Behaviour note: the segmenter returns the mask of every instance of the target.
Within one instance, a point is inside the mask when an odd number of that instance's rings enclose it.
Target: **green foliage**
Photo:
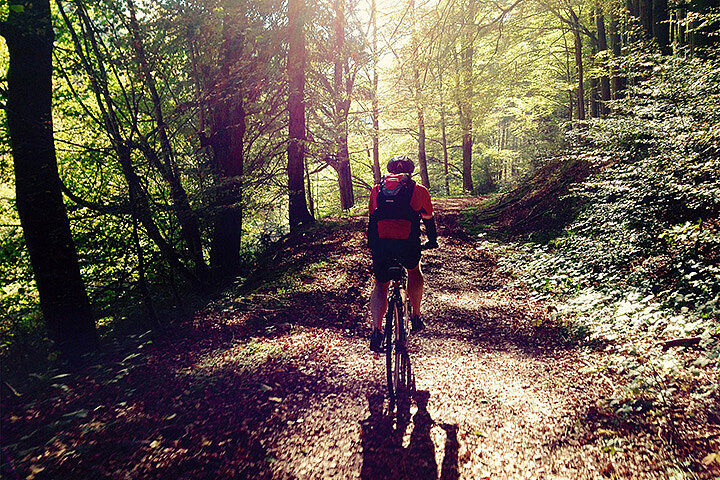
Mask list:
[[[637,80],[624,99],[613,102],[614,115],[587,124],[585,152],[604,168],[574,188],[572,194],[583,201],[583,210],[561,236],[547,244],[524,244],[502,266],[519,283],[533,287],[538,297],[558,302],[557,321],[568,321],[585,329],[587,342],[608,346],[607,369],[628,378],[622,393],[610,401],[609,406],[622,415],[655,411],[666,412],[677,400],[677,394],[690,393],[693,408],[708,404],[718,385],[700,381],[720,366],[720,183],[720,110],[720,59],[716,56],[661,57],[636,52],[627,58],[628,76]],[[688,356],[676,348],[665,351],[658,342],[685,337],[697,337],[699,355]],[[485,205],[485,212],[499,207],[495,205]]]
[[[720,211],[720,154],[718,147],[720,114],[716,106],[720,100],[720,63],[717,59],[681,58],[652,58],[646,59],[642,69],[652,69],[653,75],[633,89],[628,98],[615,104],[617,114],[610,119],[596,122],[589,130],[589,136],[597,148],[615,155],[615,160],[597,176],[577,189],[577,193],[587,200],[588,207],[556,246],[569,253],[589,271],[627,278],[629,283],[664,297],[671,306],[689,308],[717,316],[719,311],[714,307],[720,299],[720,271],[717,254],[720,238],[718,215]]]

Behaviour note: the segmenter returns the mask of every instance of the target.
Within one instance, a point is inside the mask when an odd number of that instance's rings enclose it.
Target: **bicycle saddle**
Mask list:
[[[395,280],[396,281],[400,280],[404,277],[405,273],[405,271],[403,267],[398,265],[396,266],[389,267],[388,272],[390,276],[391,280]]]

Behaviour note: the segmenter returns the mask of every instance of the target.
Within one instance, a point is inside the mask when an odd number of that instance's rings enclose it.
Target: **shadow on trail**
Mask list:
[[[458,467],[458,457],[459,445],[457,437],[458,425],[436,424],[426,409],[430,396],[428,391],[417,391],[413,396],[417,405],[417,412],[410,418],[410,401],[400,402],[395,415],[384,410],[382,394],[375,394],[368,397],[370,416],[361,423],[362,431],[361,438],[363,453],[363,462],[361,472],[361,479],[433,479],[454,480],[459,478]],[[436,459],[435,447],[430,434],[432,427],[437,425],[445,430],[447,438],[444,447],[443,460],[439,474]],[[408,446],[403,448],[403,440],[411,423],[413,428]]]
[[[563,325],[552,322],[542,317],[535,319],[530,318],[531,314],[508,305],[468,305],[462,306],[455,302],[434,300],[433,311],[433,322],[435,326],[427,329],[422,336],[441,339],[454,339],[473,343],[477,345],[490,345],[493,350],[511,344],[528,354],[535,355],[544,355],[549,350],[570,350],[578,347],[578,342],[572,330]]]

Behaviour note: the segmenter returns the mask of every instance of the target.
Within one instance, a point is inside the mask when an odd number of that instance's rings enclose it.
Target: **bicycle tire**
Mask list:
[[[393,363],[393,387],[396,399],[400,396],[403,391],[403,383],[404,379],[403,375],[405,363],[406,342],[406,338],[403,327],[404,323],[402,302],[395,304],[394,315],[394,321],[393,344],[394,348]]]
[[[407,346],[407,341],[409,333],[410,315],[410,307],[406,292],[402,292],[405,294],[401,304],[402,308],[398,313],[398,326],[397,333],[399,349],[396,353],[397,377],[398,378],[396,392],[397,396],[408,394],[411,388],[411,368],[409,354]]]
[[[394,364],[393,357],[394,359],[394,321],[396,302],[394,298],[391,298],[386,315],[385,334],[386,362],[386,375],[388,390],[388,395],[391,400],[395,398],[396,391],[394,385],[394,374],[393,370]]]
[[[409,313],[406,302],[393,296],[389,302],[385,328],[386,336],[386,365],[388,392],[392,402],[409,392],[412,387],[412,378],[410,362],[407,346],[407,339],[409,323]]]

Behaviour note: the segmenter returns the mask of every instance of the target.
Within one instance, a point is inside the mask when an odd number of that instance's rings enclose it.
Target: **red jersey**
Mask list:
[[[382,219],[378,221],[378,237],[386,239],[409,239],[411,232],[412,222],[406,219]],[[410,207],[420,215],[427,218],[431,217],[433,213],[433,209],[429,192],[425,186],[415,183],[414,189],[411,198],[410,203]],[[387,174],[385,177],[385,185],[387,189],[392,190],[398,187],[403,174]],[[377,196],[380,188],[379,184],[374,186],[371,192],[369,200],[369,214],[371,214],[377,209]]]

